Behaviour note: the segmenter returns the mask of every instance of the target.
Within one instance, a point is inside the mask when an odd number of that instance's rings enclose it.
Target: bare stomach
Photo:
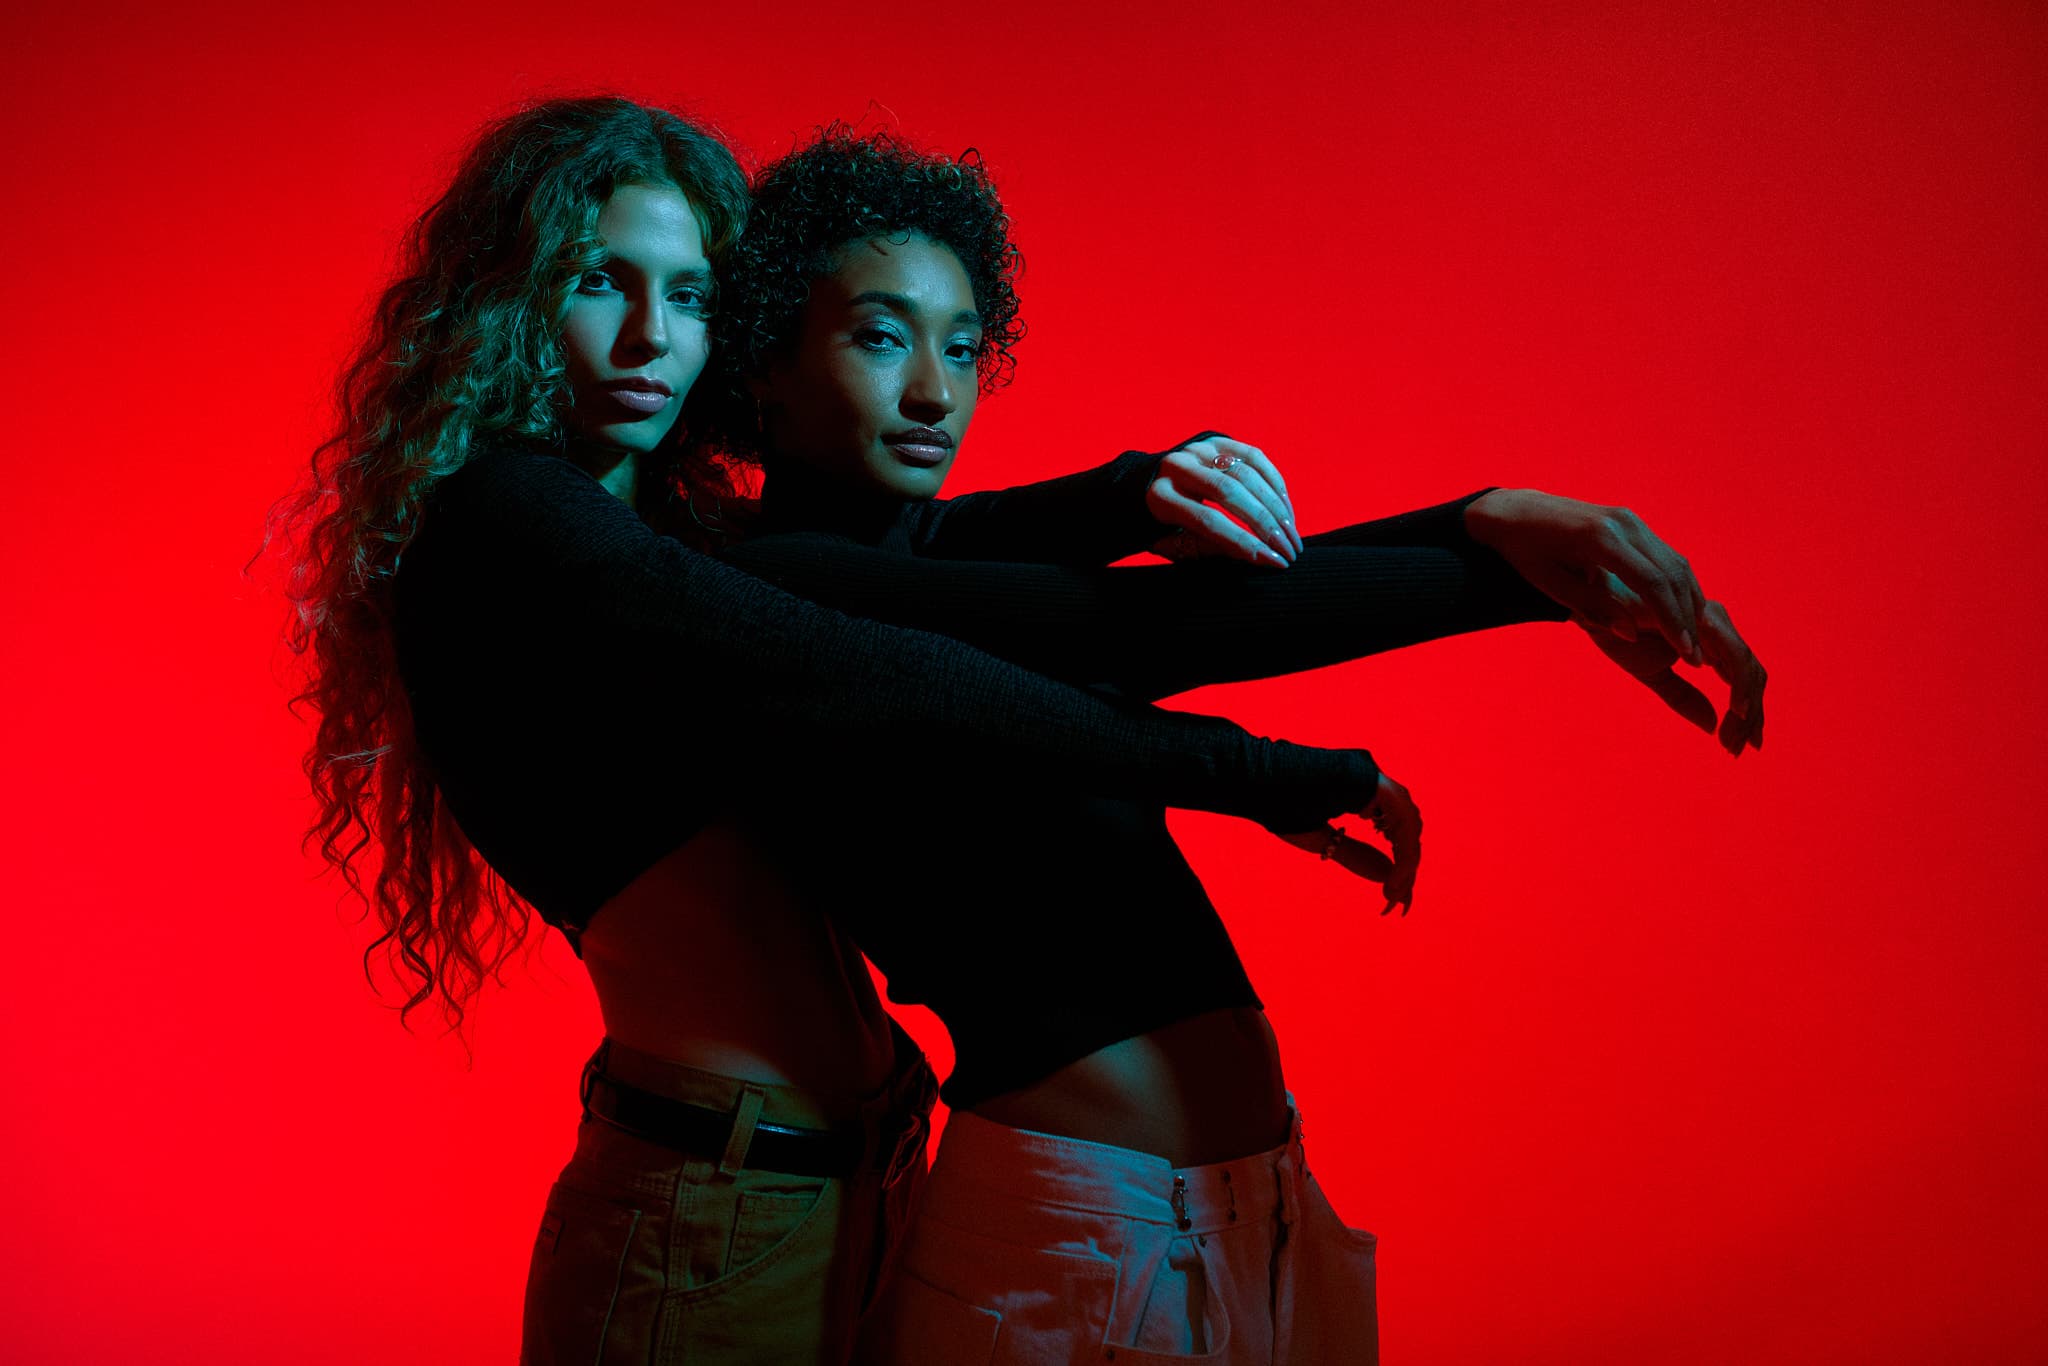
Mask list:
[[[609,1037],[623,1045],[685,1064],[765,1083],[800,1087],[824,1097],[869,1095],[889,1078],[893,1057],[892,1035],[863,960],[823,914],[804,907],[754,836],[735,825],[710,826],[635,880],[594,915],[580,941]]]
[[[1097,1050],[1032,1085],[989,1099],[971,1111],[983,1118],[1006,1125],[1155,1153],[1178,1166],[1204,1165],[1266,1151],[1286,1141],[1289,1121],[1276,1038],[1262,1010],[1233,1008],[1205,1013]]]

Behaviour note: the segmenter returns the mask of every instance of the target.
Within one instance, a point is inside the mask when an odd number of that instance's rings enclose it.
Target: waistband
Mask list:
[[[684,1064],[605,1040],[585,1066],[582,1090],[588,1122],[579,1133],[578,1152],[596,1157],[616,1147],[618,1138],[663,1142],[660,1134],[623,1129],[592,1112],[593,1091],[608,1092],[598,1078],[715,1115],[731,1116],[716,1142],[703,1139],[683,1146],[727,1169],[775,1163],[765,1149],[749,1158],[757,1137],[779,1129],[774,1142],[798,1141],[810,1157],[830,1156],[813,1150],[843,1140],[831,1165],[871,1165],[885,1172],[888,1185],[913,1168],[921,1170],[931,1111],[937,1096],[937,1081],[915,1041],[891,1018],[894,1054],[891,1076],[868,1095],[835,1097],[799,1087],[751,1080]]]
[[[1289,1186],[1300,1141],[1300,1117],[1290,1093],[1290,1136],[1274,1149],[1218,1163],[1177,1167],[1158,1154],[1002,1125],[967,1112],[951,1113],[924,1198],[931,1217],[969,1227],[985,1224],[1004,1207],[1048,1207],[1168,1225],[1183,1233],[1207,1233],[1229,1227],[1243,1219],[1269,1217],[1277,1207],[1290,1214]]]
[[[760,1121],[807,1129],[831,1130],[856,1126],[871,1116],[895,1113],[929,1114],[937,1095],[937,1083],[920,1048],[893,1018],[889,1019],[895,1056],[889,1078],[871,1093],[833,1095],[805,1087],[757,1081],[693,1066],[621,1045],[607,1037],[586,1065],[585,1071],[669,1099],[717,1110],[734,1111],[749,1093],[761,1095]]]

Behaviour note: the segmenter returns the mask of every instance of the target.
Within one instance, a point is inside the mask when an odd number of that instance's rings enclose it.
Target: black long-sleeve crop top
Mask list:
[[[1055,781],[1066,789],[1245,816],[1277,829],[1303,829],[1369,802],[1378,772],[1364,750],[1324,750],[1259,738],[1228,722],[1104,697],[1025,670],[951,638],[842,615],[661,536],[575,464],[542,449],[508,448],[480,452],[434,487],[396,575],[393,630],[417,740],[455,819],[493,868],[573,942],[599,906],[721,812],[813,791],[824,800],[857,801],[865,778],[914,763],[927,783],[965,790],[994,783]],[[1004,523],[994,500],[963,504],[957,526],[981,519],[992,533]]]
[[[952,788],[928,782],[919,756],[908,756],[893,772],[875,774],[865,802],[828,826],[808,825],[790,877],[843,924],[887,978],[892,1001],[929,1006],[949,1028],[957,1061],[941,1092],[950,1105],[967,1109],[1107,1046],[1203,1012],[1261,1004],[1218,913],[1167,828],[1161,804],[1078,791],[1054,777]],[[1034,544],[1007,533],[987,540],[943,503],[905,504],[789,485],[772,481],[760,533],[725,556],[789,586],[961,635],[1029,663],[1150,692],[1271,672],[1274,659],[1302,668],[1457,631],[1563,614],[1464,534],[1462,511],[1472,498],[1311,538],[1294,568],[1270,574],[1231,565],[1078,574],[1044,565],[941,563],[936,554],[1031,553]],[[1068,541],[1059,518],[1039,521],[1036,549],[1071,558],[1127,552],[1097,524]],[[1096,620],[1119,623],[1113,637],[1100,640]],[[996,520],[1003,495],[973,515]],[[1050,511],[1040,490],[1033,517]]]

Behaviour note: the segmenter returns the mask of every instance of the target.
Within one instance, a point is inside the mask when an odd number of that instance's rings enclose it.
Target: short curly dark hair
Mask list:
[[[813,282],[831,272],[836,253],[847,244],[878,237],[919,234],[953,251],[965,270],[984,329],[977,369],[983,393],[1008,382],[1015,363],[1012,349],[1025,333],[1014,284],[1024,260],[1010,238],[1010,220],[978,153],[971,148],[956,159],[925,153],[885,130],[858,133],[841,122],[822,127],[815,141],[761,168],[746,232],[728,255],[717,318],[717,365],[730,398],[715,442],[736,455],[759,458],[758,438],[745,381],[762,370],[771,355],[792,345]]]

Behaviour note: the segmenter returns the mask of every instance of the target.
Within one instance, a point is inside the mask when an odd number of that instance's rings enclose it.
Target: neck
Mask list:
[[[610,492],[630,506],[635,506],[640,465],[637,453],[615,447],[572,440],[568,444],[566,453],[573,461],[592,475]]]

